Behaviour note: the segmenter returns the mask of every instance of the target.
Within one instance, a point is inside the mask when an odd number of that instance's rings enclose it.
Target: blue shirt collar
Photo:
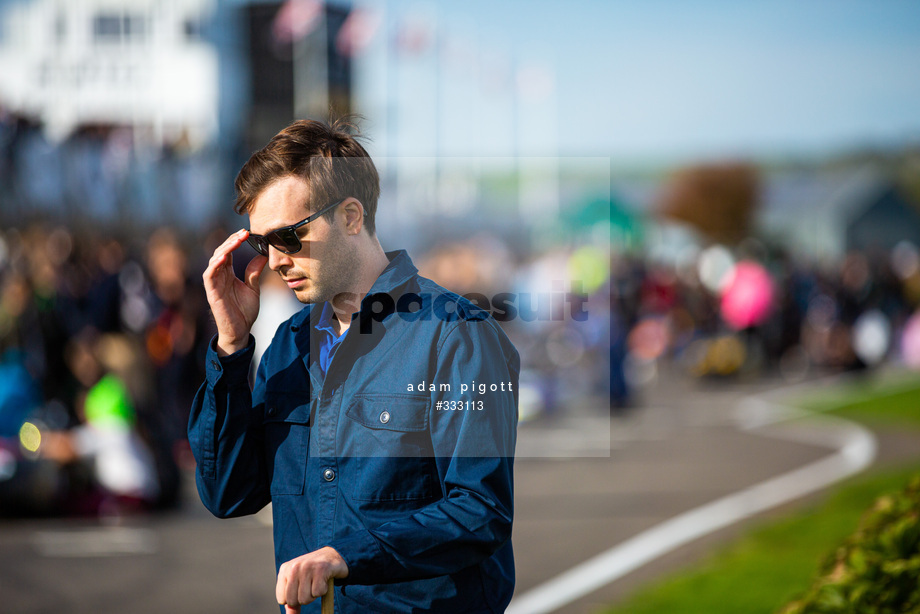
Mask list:
[[[334,310],[328,301],[323,303],[323,307],[315,326],[317,330],[327,332],[334,338],[338,338],[335,327],[333,325],[332,320],[335,316]]]

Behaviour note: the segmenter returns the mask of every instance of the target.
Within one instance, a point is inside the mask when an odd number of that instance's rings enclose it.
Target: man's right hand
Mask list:
[[[218,329],[217,349],[218,355],[225,356],[245,348],[248,343],[250,331],[259,313],[259,277],[268,260],[265,256],[258,255],[251,260],[245,271],[243,280],[237,279],[232,266],[232,252],[241,246],[248,236],[248,231],[242,229],[232,235],[220,246],[216,249],[203,276],[205,291]]]

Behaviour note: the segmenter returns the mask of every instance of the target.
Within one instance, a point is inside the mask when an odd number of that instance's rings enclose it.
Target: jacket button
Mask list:
[[[274,407],[270,407],[267,411],[268,416],[274,416],[277,412],[275,408]]]
[[[220,370],[220,363],[216,360],[211,360],[211,366],[216,370]]]
[[[335,478],[335,474],[334,470],[330,468],[326,468],[323,473],[323,478],[328,482],[332,482]]]
[[[379,418],[380,422],[384,424],[388,423],[390,419],[390,415],[388,411],[384,411],[380,414]]]

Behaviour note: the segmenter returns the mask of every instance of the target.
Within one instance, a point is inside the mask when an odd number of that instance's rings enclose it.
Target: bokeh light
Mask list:
[[[772,280],[766,270],[759,264],[748,261],[744,261],[737,264],[734,268],[722,294],[721,305],[721,313],[726,322],[735,329],[740,330],[760,324],[765,320],[770,313],[774,298],[774,288]]]
[[[40,429],[34,424],[30,422],[25,422],[20,429],[19,434],[20,443],[27,452],[34,453],[38,452],[41,445],[42,438]]]
[[[902,358],[907,365],[915,369],[920,369],[920,310],[907,321],[903,331],[901,342]]]
[[[908,241],[900,241],[894,247],[891,254],[891,262],[892,268],[901,280],[905,280],[920,272],[920,252],[915,244]]]
[[[699,258],[699,277],[702,284],[711,292],[718,293],[728,281],[735,261],[731,253],[725,246],[716,245],[703,250]]]
[[[853,345],[856,355],[865,363],[869,365],[875,365],[881,362],[886,356],[890,346],[891,334],[891,327],[887,317],[880,310],[870,310],[860,315],[853,326]]]

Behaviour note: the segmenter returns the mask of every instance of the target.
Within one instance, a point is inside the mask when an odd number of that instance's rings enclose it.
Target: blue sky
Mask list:
[[[864,146],[889,146],[920,141],[920,1],[910,0],[639,0],[623,1],[605,0],[465,0],[461,2],[426,0],[350,0],[353,4],[370,6],[383,15],[383,26],[356,64],[358,109],[368,117],[367,130],[374,139],[374,155],[608,156],[626,165],[740,156],[819,155]],[[413,15],[439,32],[440,55],[431,47],[415,55],[397,54],[390,43],[397,28]],[[532,76],[523,90],[511,85],[516,73]]]
[[[400,140],[383,148],[401,155],[429,155],[437,151],[446,155],[601,155],[628,162],[793,154],[822,154],[865,145],[884,146],[920,141],[920,1],[829,0],[752,2],[705,1],[689,2],[542,2],[470,0],[462,3],[425,3],[393,0],[368,3],[386,12],[384,23],[393,28],[411,13],[440,26],[442,53],[438,61],[431,51],[406,58],[387,50],[380,35],[365,55],[360,105],[376,128],[378,141],[386,142],[387,108]],[[512,88],[483,87],[484,73],[501,71],[504,64],[537,76],[537,96],[512,95]],[[546,75],[555,86],[547,93]]]

